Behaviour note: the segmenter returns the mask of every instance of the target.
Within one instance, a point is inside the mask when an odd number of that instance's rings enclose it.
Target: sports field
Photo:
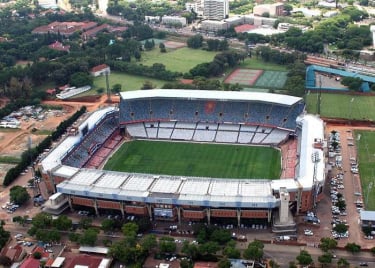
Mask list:
[[[365,205],[366,210],[375,210],[375,131],[355,131],[356,145],[357,145],[358,155],[359,168],[362,190],[363,196],[363,200],[366,206]]]
[[[248,86],[252,86],[261,75],[263,71],[261,70],[246,69],[242,69],[238,68],[239,69],[235,69],[225,80],[225,83],[232,84],[236,84]]]
[[[348,95],[343,93],[321,93],[321,102],[320,109],[322,117],[341,118],[347,119],[368,120],[375,120],[375,96]],[[308,113],[317,113],[318,93],[308,92],[306,96],[307,109]]]
[[[273,71],[264,71],[262,75],[257,79],[255,85],[256,87],[267,88],[279,88],[277,89],[283,88],[287,79],[287,72]]]
[[[241,178],[276,179],[280,177],[281,163],[280,151],[266,147],[231,145],[191,143],[179,142],[149,141],[142,141],[138,140],[125,143],[107,162],[104,169],[117,171],[143,173],[174,175],[225,178]]]

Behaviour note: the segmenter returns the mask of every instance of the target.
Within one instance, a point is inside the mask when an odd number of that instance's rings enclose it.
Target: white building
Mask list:
[[[221,20],[227,18],[229,15],[229,0],[204,0],[204,4],[203,15],[206,19],[213,20]]]
[[[189,2],[185,3],[185,10],[189,12],[193,11],[192,10],[200,17],[204,16],[203,15],[203,5],[204,5],[203,1],[196,1],[194,2]]]
[[[258,5],[254,6],[253,11],[254,15],[261,16],[265,13],[267,13],[272,17],[282,16],[283,14],[284,8],[284,4],[282,3],[275,3],[273,4],[268,4]]]
[[[177,25],[182,27],[186,26],[187,22],[186,18],[185,17],[175,16],[163,16],[162,19],[162,24],[165,24],[177,26]]]

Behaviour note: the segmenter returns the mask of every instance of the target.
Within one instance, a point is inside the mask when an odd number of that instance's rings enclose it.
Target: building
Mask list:
[[[90,74],[95,77],[106,74],[110,74],[110,68],[109,66],[105,64],[100,64],[102,65],[98,65],[94,67],[90,70]]]
[[[372,231],[375,231],[375,211],[371,211],[361,210],[360,213],[360,223],[362,228],[366,228],[368,227],[372,229]]]
[[[221,20],[229,17],[229,0],[204,0],[203,16],[205,19],[212,20]]]
[[[322,120],[316,116],[303,114],[304,104],[301,98],[270,93],[179,90],[142,90],[122,93],[119,109],[110,107],[96,111],[81,122],[75,135],[69,136],[50,152],[40,163],[40,170],[49,190],[63,194],[67,199],[71,209],[80,206],[90,207],[98,215],[114,209],[123,216],[136,215],[155,219],[180,222],[189,220],[211,222],[216,219],[231,218],[239,223],[255,219],[270,223],[274,212],[279,210],[281,198],[287,197],[288,208],[294,208],[296,212],[304,212],[312,209],[319,200],[325,180],[323,146],[315,146],[324,139],[324,125]],[[118,143],[119,132],[128,137],[145,138],[232,143],[242,144],[249,143],[266,146],[274,146],[289,139],[293,144],[291,165],[283,168],[292,170],[285,178],[272,180],[256,179],[246,179],[242,180],[130,173],[107,171],[89,168],[92,160],[98,161],[96,151],[101,157],[105,151],[108,157]],[[287,215],[284,208],[281,216],[285,223]],[[232,131],[220,130],[219,124]],[[104,149],[96,146],[104,144]],[[180,120],[182,127],[178,127]]]
[[[34,34],[46,34],[50,33],[59,34],[63,36],[68,37],[74,34],[74,33],[82,31],[83,32],[91,29],[97,26],[97,22],[57,22],[57,21],[51,23],[47,25],[40,26],[36,28],[31,32]]]
[[[194,11],[197,15],[198,17],[202,17],[203,15],[203,1],[196,1],[194,2],[189,2],[185,3],[185,10],[189,12]]]
[[[225,21],[221,20],[222,21],[210,20],[203,20],[200,25],[199,30],[213,33],[222,30],[226,30],[229,28],[229,24]]]
[[[267,4],[257,5],[253,7],[253,12],[255,16],[262,16],[266,13],[268,13],[270,17],[275,17],[282,16],[284,11],[284,4],[282,3],[275,3],[273,4]]]
[[[70,45],[64,45],[60,42],[56,41],[55,42],[49,45],[48,47],[54,50],[69,52],[70,49]]]
[[[166,24],[168,25],[182,27],[186,26],[187,22],[186,18],[185,17],[175,16],[163,16],[162,19],[162,24]]]

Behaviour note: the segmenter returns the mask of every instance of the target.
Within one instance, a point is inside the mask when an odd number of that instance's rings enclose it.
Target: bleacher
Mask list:
[[[225,123],[237,123],[257,125],[264,125],[294,130],[296,126],[295,119],[304,110],[304,104],[300,103],[290,106],[269,103],[255,102],[231,101],[232,102],[220,101],[194,100],[168,99],[139,99],[122,101],[121,100],[120,107],[121,112],[120,117],[120,124],[126,124],[140,122],[160,121],[164,123],[169,121],[188,122]]]
[[[256,144],[275,145],[286,139],[289,133],[294,131],[296,127],[296,118],[304,111],[304,103],[298,102],[293,105],[284,105],[274,102],[248,101],[237,100],[225,101],[197,99],[159,98],[146,98],[142,99],[123,99],[120,103],[120,123],[132,137],[140,138],[181,140],[203,142],[235,143],[246,144]]]
[[[118,128],[118,120],[119,118],[117,113],[113,113],[108,115],[104,118],[100,122],[93,130],[86,134],[77,146],[62,159],[62,163],[69,166],[80,168],[84,166],[91,157],[93,155],[98,151],[107,140]]]

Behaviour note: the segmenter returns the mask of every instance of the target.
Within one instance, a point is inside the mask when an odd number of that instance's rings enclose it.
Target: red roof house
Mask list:
[[[92,76],[96,77],[101,75],[107,73],[109,74],[110,72],[110,68],[109,66],[105,64],[101,64],[101,65],[96,66],[91,69],[90,72]]]

